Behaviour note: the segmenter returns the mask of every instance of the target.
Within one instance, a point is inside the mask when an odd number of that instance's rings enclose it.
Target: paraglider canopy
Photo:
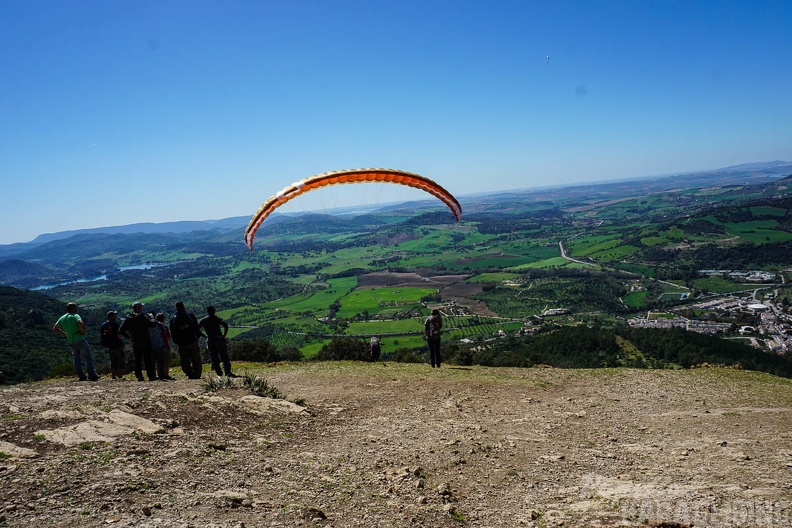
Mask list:
[[[461,219],[461,207],[457,199],[441,186],[428,178],[413,173],[391,169],[370,168],[368,169],[353,169],[323,173],[293,183],[269,198],[252,217],[245,231],[244,238],[247,247],[252,250],[254,236],[262,222],[278,207],[304,193],[325,186],[352,183],[391,183],[403,185],[423,190],[439,199],[448,206],[457,221]]]

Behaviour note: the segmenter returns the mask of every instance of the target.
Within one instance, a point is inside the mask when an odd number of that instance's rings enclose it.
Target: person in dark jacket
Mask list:
[[[441,339],[442,319],[438,309],[433,309],[430,316],[425,320],[424,329],[424,336],[427,341],[429,349],[430,363],[433,368],[441,366]]]
[[[135,358],[135,373],[138,381],[145,381],[141,370],[144,363],[149,381],[153,381],[157,380],[155,365],[153,360],[150,334],[149,329],[157,326],[156,320],[143,313],[143,304],[139,302],[135,302],[132,306],[133,312],[126,317],[119,328],[119,333],[123,336],[131,339]]]
[[[108,311],[106,315],[106,321],[101,324],[100,329],[100,343],[107,348],[111,365],[111,373],[112,379],[123,379],[125,372],[125,355],[124,344],[118,330],[120,326],[117,320],[117,312],[113,311]]]
[[[216,311],[214,306],[207,306],[207,315],[200,320],[198,324],[201,335],[207,338],[207,347],[209,351],[213,368],[218,376],[222,376],[224,370],[227,377],[238,377],[231,370],[231,364],[227,344],[226,337],[229,327],[226,321],[215,315]],[[219,366],[222,359],[223,371]]]
[[[200,379],[202,374],[202,365],[198,339],[201,334],[198,326],[198,322],[194,314],[187,312],[183,302],[180,301],[175,304],[176,314],[171,318],[170,325],[170,335],[172,340],[177,346],[182,370],[189,379]]]

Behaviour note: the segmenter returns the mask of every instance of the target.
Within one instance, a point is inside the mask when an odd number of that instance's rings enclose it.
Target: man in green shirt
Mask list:
[[[84,381],[88,379],[96,382],[99,378],[94,368],[92,353],[89,345],[85,338],[85,325],[78,313],[77,305],[71,301],[67,305],[67,313],[60,317],[54,326],[53,331],[66,337],[67,344],[72,348],[73,358],[73,363],[75,371],[80,381]],[[86,367],[88,374],[87,378],[83,370],[81,356],[85,356]]]

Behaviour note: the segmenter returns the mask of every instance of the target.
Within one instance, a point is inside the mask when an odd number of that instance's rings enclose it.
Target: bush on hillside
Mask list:
[[[370,357],[368,342],[357,338],[344,337],[334,339],[329,343],[323,346],[314,358],[318,361],[338,361],[342,360],[365,361],[369,361]]]
[[[229,342],[229,355],[232,360],[237,361],[265,362],[267,363],[281,361],[298,361],[302,359],[302,355],[300,351],[293,347],[286,347],[279,350],[267,339],[245,339],[243,340],[233,340]]]

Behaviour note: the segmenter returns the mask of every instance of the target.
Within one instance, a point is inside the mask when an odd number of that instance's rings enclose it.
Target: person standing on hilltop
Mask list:
[[[86,379],[96,382],[99,378],[94,368],[93,357],[89,344],[85,339],[85,325],[82,319],[78,313],[78,306],[73,302],[69,302],[66,307],[67,313],[60,317],[52,328],[54,332],[66,337],[66,341],[73,353],[73,364],[75,372],[78,377],[79,381],[86,381]],[[87,378],[83,370],[81,355],[85,357]]]
[[[152,354],[152,347],[149,329],[157,326],[157,322],[143,313],[143,304],[140,302],[136,302],[132,305],[133,313],[126,317],[119,328],[119,332],[123,337],[131,338],[133,346],[133,350],[135,358],[135,373],[138,381],[144,381],[142,370],[143,364],[145,366],[149,381],[153,381],[157,380],[156,372]]]
[[[107,348],[111,365],[111,373],[112,379],[123,379],[125,372],[125,355],[124,344],[118,330],[120,326],[117,320],[117,311],[108,311],[106,315],[106,321],[101,324],[100,329],[100,343]]]
[[[168,374],[171,360],[171,346],[170,344],[172,340],[169,328],[165,323],[165,316],[163,312],[158,312],[155,318],[157,320],[163,345],[161,356],[156,358],[157,364],[157,368],[161,370],[160,378],[167,380],[176,380]]]
[[[424,336],[427,341],[429,349],[430,363],[433,368],[441,366],[441,356],[440,352],[441,346],[441,339],[442,319],[438,309],[432,309],[431,314],[425,321],[424,326]]]
[[[201,334],[198,326],[198,322],[194,314],[187,312],[183,302],[180,301],[175,304],[176,314],[171,318],[170,325],[170,333],[172,341],[177,345],[182,370],[189,379],[200,379],[202,374],[202,365],[198,340]]]
[[[207,307],[207,315],[200,320],[198,324],[201,335],[207,338],[207,347],[209,351],[213,368],[218,376],[222,376],[224,370],[227,377],[238,377],[231,370],[231,364],[227,344],[226,337],[229,327],[226,321],[215,315],[216,312],[215,307],[211,305]],[[222,359],[223,370],[219,366]]]
[[[378,336],[372,336],[369,343],[370,361],[375,362],[379,360],[381,353],[381,342]]]
[[[163,381],[168,381],[173,379],[166,373],[165,344],[164,332],[168,329],[158,321],[152,311],[146,315],[149,320],[155,320],[156,326],[149,328],[149,334],[150,338],[152,359],[155,366],[156,375],[158,380]]]

